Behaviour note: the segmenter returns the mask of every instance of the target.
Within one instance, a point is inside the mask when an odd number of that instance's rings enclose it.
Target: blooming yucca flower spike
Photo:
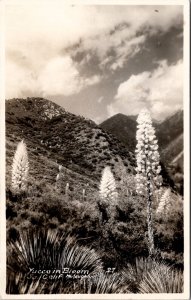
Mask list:
[[[65,190],[65,196],[67,196],[68,198],[69,192],[69,183],[66,183]]]
[[[109,166],[106,166],[103,171],[99,188],[99,193],[101,202],[100,203],[106,207],[107,214],[110,218],[111,220],[115,218],[116,211],[116,207],[118,196],[118,192],[117,194],[115,179],[113,174]]]
[[[27,187],[28,175],[29,168],[28,155],[26,145],[23,140],[22,141],[18,143],[13,160],[12,167],[12,189],[13,193],[18,194],[22,193],[22,192],[26,191]]]
[[[157,214],[166,213],[167,213],[167,210],[168,212],[170,202],[171,190],[169,187],[168,189],[166,189],[164,193],[160,199],[160,201],[158,207],[156,211]]]
[[[101,180],[99,190],[100,197],[102,200],[106,200],[109,199],[113,201],[111,202],[116,202],[118,195],[117,193],[115,180],[112,172],[109,166],[106,166],[103,171]]]
[[[158,143],[155,135],[155,131],[152,125],[151,115],[147,109],[143,109],[140,113],[137,119],[137,132],[136,134],[137,144],[135,152],[136,152],[136,160],[137,164],[136,171],[136,180],[137,184],[136,189],[138,194],[145,196],[147,200],[147,212],[148,234],[148,239],[149,251],[151,255],[154,250],[154,241],[152,223],[152,196],[155,188],[159,188],[162,183],[162,178],[160,175],[161,168],[159,164],[159,160],[160,158],[158,150]]]
[[[84,200],[85,199],[85,195],[86,191],[85,189],[82,189],[82,199]]]

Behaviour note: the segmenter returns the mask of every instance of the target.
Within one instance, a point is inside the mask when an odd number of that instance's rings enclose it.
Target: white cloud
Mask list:
[[[7,99],[21,97],[25,97],[27,93],[28,96],[38,94],[36,95],[40,96],[40,91],[37,80],[36,81],[35,75],[31,70],[24,67],[20,66],[14,62],[8,61],[6,64],[5,70],[5,74],[6,82],[5,81],[6,88],[5,92],[6,96]]]
[[[20,66],[13,62],[8,62],[6,69],[6,78],[7,82],[6,98],[18,97],[22,97],[26,92],[28,95],[44,96],[44,97],[56,95],[61,95],[70,96],[68,95],[76,94],[81,90],[87,86],[95,84],[99,82],[100,77],[96,75],[89,78],[85,78],[81,77],[72,59],[68,56],[62,57],[58,56],[49,61],[41,71],[37,74],[28,70],[25,66]]]
[[[132,57],[140,51],[140,45],[144,43],[146,39],[146,36],[142,35],[140,36],[131,38],[129,41],[128,39],[122,43],[124,44],[122,45],[120,45],[116,50],[116,54],[115,61],[111,64],[110,68],[111,70],[115,70],[119,68],[122,68],[124,64],[128,57]]]
[[[158,13],[155,12],[156,6],[112,6],[108,8],[102,6],[99,11],[100,14],[99,19],[100,23],[104,22],[104,24],[102,32],[99,31],[95,34],[82,40],[81,48],[85,51],[89,51],[93,50],[98,56],[100,60],[100,67],[104,68],[108,67],[109,69],[114,71],[119,68],[122,68],[127,60],[139,52],[148,35],[152,35],[161,32],[167,32],[170,27],[180,24],[182,20],[182,8],[179,6],[157,6]],[[109,55],[110,50],[116,54]],[[113,22],[110,23],[111,19]],[[110,30],[114,28],[114,30]],[[96,19],[96,12],[95,17]]]
[[[63,62],[61,56],[62,52],[64,56],[70,56],[68,51],[72,51],[74,45],[78,43],[81,50],[88,51],[90,50],[97,54],[103,67],[104,64],[114,71],[118,68],[123,67],[125,60],[138,52],[145,39],[145,34],[136,34],[145,28],[149,28],[149,34],[156,33],[158,30],[166,32],[171,26],[175,26],[181,22],[182,18],[182,6],[157,6],[159,13],[155,12],[156,6],[122,6],[100,5],[96,6],[90,5],[65,5],[64,1],[41,1],[37,2],[29,1],[22,2],[18,0],[13,2],[5,2],[5,9],[6,47],[6,53],[8,64],[6,87],[9,94],[15,95],[19,93],[18,89],[28,89],[36,91],[40,89],[45,93],[45,88],[49,89],[51,93],[54,91],[64,91],[69,94],[82,88],[99,80],[97,76],[81,81],[78,68],[68,61],[68,65]],[[108,53],[112,48],[115,52],[115,61]],[[14,69],[14,78],[11,77],[10,69]],[[61,61],[61,66],[58,66],[58,56]],[[64,73],[68,69],[68,80]],[[53,80],[52,89],[50,85],[50,78]],[[118,26],[123,23],[128,25],[119,27]],[[84,63],[90,61],[88,56]],[[69,78],[74,81],[69,83]],[[67,83],[68,87],[62,87]],[[62,81],[58,83],[61,77]],[[17,82],[23,84],[17,85]]]
[[[182,102],[183,96],[183,65],[182,61],[178,61],[176,65],[168,65],[166,60],[158,62],[158,67],[154,71],[150,72],[144,72],[136,75],[132,75],[128,80],[124,82],[119,85],[117,93],[115,97],[115,101],[107,107],[109,117],[119,112],[129,115],[134,115],[139,113],[142,108],[147,107],[151,111],[153,118],[160,119],[181,108],[183,104]]]
[[[28,56],[32,56],[37,62],[39,58],[44,60],[55,55],[59,51],[64,48],[71,46],[76,43],[81,39],[85,43],[85,47],[90,48],[96,48],[102,56],[110,46],[117,47],[123,40],[134,38],[137,31],[141,30],[146,26],[150,32],[155,30],[168,31],[171,26],[175,26],[182,21],[182,6],[171,6],[165,5],[161,6],[157,6],[159,13],[155,12],[156,6],[148,6],[98,5],[67,5],[60,1],[49,2],[47,1],[42,1],[37,4],[32,1],[23,2],[16,0],[12,4],[6,3],[5,10],[6,32],[6,50],[16,49],[26,53]],[[122,26],[118,28],[119,24],[128,24],[128,27]],[[108,33],[114,29],[113,34],[109,36]]]
[[[75,67],[70,57],[56,57],[48,62],[46,66],[42,72],[39,77],[39,82],[42,89],[43,95],[44,96],[51,95],[49,96],[62,94],[67,96],[73,94],[75,94],[79,92],[81,88],[81,85],[79,73]]]

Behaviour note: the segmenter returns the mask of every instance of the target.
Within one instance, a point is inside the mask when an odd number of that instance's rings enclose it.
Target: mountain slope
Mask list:
[[[100,127],[104,129],[105,131],[109,132],[115,136],[121,141],[125,144],[130,151],[134,151],[135,150],[136,142],[136,127],[137,125],[136,120],[137,119],[130,116],[127,116],[119,113],[113,116],[102,123],[101,122]]]
[[[81,191],[83,186],[88,184],[89,189],[96,189],[99,183],[102,170],[106,165],[110,165],[113,172],[117,174],[119,163],[125,168],[127,173],[134,174],[134,155],[126,149],[126,148],[118,139],[107,133],[93,122],[84,118],[65,111],[64,109],[52,102],[41,98],[28,98],[26,99],[15,99],[6,101],[6,136],[7,180],[8,186],[10,182],[11,166],[14,153],[18,142],[23,139],[25,140],[29,154],[30,172],[30,177],[38,181],[45,180],[51,184],[55,184],[55,179],[58,172],[58,165],[62,165],[64,170],[65,182],[69,182],[73,187],[76,178]]]
[[[177,162],[177,157],[179,157],[183,156],[183,133],[182,133],[174,139],[162,150],[161,155],[161,159],[169,164]]]
[[[153,122],[153,126],[155,127],[160,151],[161,151],[161,155],[165,164],[174,159],[183,148],[183,111],[179,111],[173,115],[169,117],[161,123]],[[137,129],[136,118],[131,116],[127,116],[122,114],[117,114],[100,124],[100,127],[116,136],[117,138],[125,144],[130,151],[134,152],[136,145],[136,131]],[[170,147],[170,143],[172,146],[174,143],[174,147]]]
[[[181,135],[183,134],[183,112],[182,110],[177,112],[163,121],[163,122],[158,125],[156,129],[156,133],[159,143],[160,146],[162,150],[166,148],[169,143],[170,143]]]

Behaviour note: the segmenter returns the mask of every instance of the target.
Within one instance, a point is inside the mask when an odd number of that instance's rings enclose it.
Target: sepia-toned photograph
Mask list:
[[[161,293],[167,299],[185,299],[185,279],[185,268],[189,268],[185,261],[185,228],[190,225],[185,220],[185,205],[189,205],[189,197],[186,193],[185,154],[185,116],[187,116],[189,99],[185,99],[185,29],[186,23],[184,2],[171,5],[153,1],[152,5],[133,3],[85,4],[66,1],[26,1],[5,1],[4,9],[5,59],[4,68],[5,86],[5,194],[6,228],[1,228],[6,234],[6,285],[3,292],[9,300],[31,295],[37,300],[42,295],[53,295],[53,299],[62,294],[69,297],[86,295],[90,300],[92,293],[100,299],[108,294],[117,299],[133,299],[134,294],[139,299],[162,299]]]

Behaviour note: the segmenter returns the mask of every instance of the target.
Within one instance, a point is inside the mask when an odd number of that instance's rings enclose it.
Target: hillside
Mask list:
[[[52,184],[55,182],[59,164],[63,166],[64,180],[70,183],[71,189],[77,177],[78,186],[77,190],[82,191],[82,187],[87,186],[90,191],[98,186],[103,168],[107,165],[111,166],[112,171],[117,176],[119,165],[122,165],[130,175],[134,172],[134,156],[131,152],[127,151],[126,147],[110,134],[105,132],[92,121],[65,111],[64,109],[52,102],[41,98],[27,98],[26,100],[22,99],[15,99],[6,101],[6,134],[7,182],[10,183],[10,169],[15,149],[18,142],[23,139],[25,140],[29,154],[30,172],[30,177],[38,181],[45,180]],[[118,177],[118,180],[122,179]]]
[[[116,269],[116,274],[123,271],[128,262],[134,264],[138,257],[147,258],[149,252],[147,234],[147,209],[145,198],[136,193],[134,170],[135,161],[134,156],[125,145],[111,134],[107,133],[93,122],[84,118],[70,113],[50,101],[40,98],[28,98],[26,99],[15,99],[6,101],[6,227],[8,267],[8,281],[17,278],[17,271],[21,264],[15,251],[15,245],[21,257],[25,257],[17,246],[22,233],[25,237],[23,244],[30,259],[32,254],[38,269],[39,252],[46,258],[45,249],[51,252],[54,258],[57,253],[60,258],[58,249],[54,250],[48,241],[47,236],[52,240],[52,233],[63,238],[63,243],[68,237],[79,253],[67,251],[71,263],[85,260],[85,264],[80,269],[86,268],[86,253],[88,257],[92,250],[100,256],[98,263],[103,266],[103,272],[112,268]],[[158,204],[156,196],[153,200],[154,226],[156,247],[160,250],[161,256],[166,262],[182,268],[183,260],[183,243],[182,198],[171,190],[170,208],[167,220],[166,215],[157,213]],[[23,139],[26,145],[29,163],[29,170],[24,191],[16,192],[11,184],[12,163],[17,144]],[[115,179],[109,173],[107,187],[103,189],[103,176],[102,179],[102,193],[114,191],[103,198],[98,194],[102,170],[106,165],[110,166]],[[54,269],[63,269],[63,263],[54,259],[55,265]],[[17,168],[20,178],[23,171],[21,160]],[[38,247],[42,237],[41,232],[45,237],[42,243],[43,249],[39,251]],[[167,182],[169,178],[162,169],[163,180]],[[132,282],[132,292],[138,292],[134,282]],[[170,190],[164,185],[160,194]],[[63,245],[60,241],[54,245],[63,249]],[[26,262],[21,267],[26,275]],[[30,260],[27,266],[34,267]],[[20,263],[18,267],[14,267],[16,262]],[[34,240],[30,242],[34,232]],[[32,252],[37,250],[37,256]],[[18,293],[16,289],[12,293]],[[74,265],[74,269],[79,269]]]
[[[160,146],[162,150],[164,149],[172,142],[176,139],[183,134],[183,110],[179,111],[174,114],[166,119],[156,127],[156,133],[159,143]]]
[[[109,132],[115,136],[121,141],[125,144],[130,151],[134,151],[135,150],[136,142],[136,125],[137,127],[136,118],[137,117],[127,116],[119,113],[113,116],[102,123],[101,122],[100,127],[104,129],[105,131]]]
[[[183,133],[182,133],[179,135],[168,144],[167,145],[163,150],[161,154],[161,156],[162,160],[168,162],[168,164],[175,163],[179,161],[178,157],[183,157]],[[182,172],[183,170],[183,164],[182,166]]]

